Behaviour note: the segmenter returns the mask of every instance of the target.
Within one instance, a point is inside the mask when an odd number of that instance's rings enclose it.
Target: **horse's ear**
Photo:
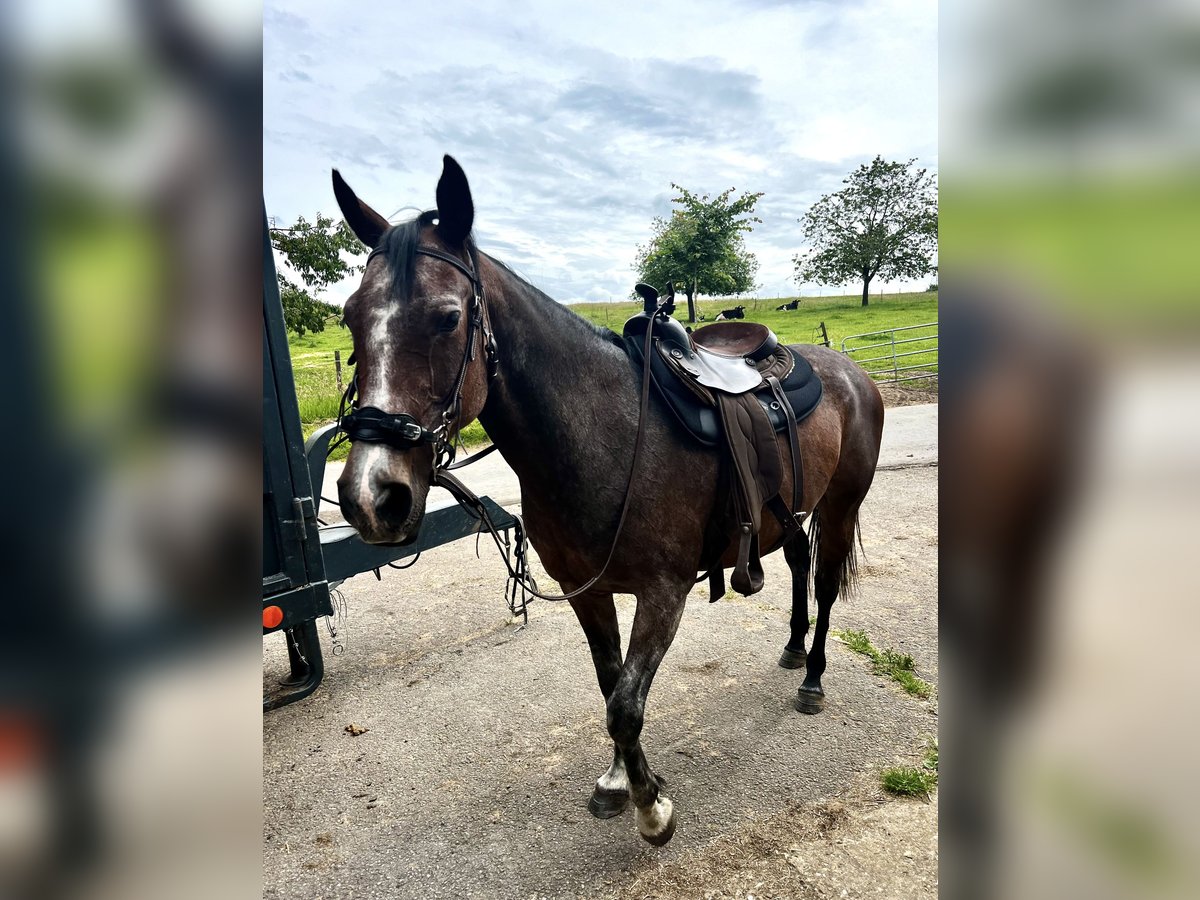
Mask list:
[[[438,214],[438,234],[449,246],[459,246],[464,243],[471,231],[474,215],[473,203],[467,179],[461,166],[449,155],[445,155],[443,160],[444,168],[436,190],[436,198]]]
[[[383,234],[390,226],[385,218],[359,199],[342,177],[337,169],[332,169],[333,189],[340,209],[350,229],[364,244],[373,250],[378,244]]]
[[[667,281],[665,293],[669,301],[674,299],[675,293],[672,279]]]

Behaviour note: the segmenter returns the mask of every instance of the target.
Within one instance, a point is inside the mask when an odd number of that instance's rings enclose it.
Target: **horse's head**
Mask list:
[[[347,519],[369,543],[399,543],[414,537],[422,519],[438,450],[449,446],[460,428],[478,416],[487,397],[488,326],[471,233],[474,207],[464,172],[448,155],[436,190],[437,208],[394,227],[356,196],[335,169],[333,177],[334,192],[349,227],[372,250],[358,288],[345,303],[345,321],[353,337],[358,407],[346,426],[354,442],[338,484],[340,504]]]

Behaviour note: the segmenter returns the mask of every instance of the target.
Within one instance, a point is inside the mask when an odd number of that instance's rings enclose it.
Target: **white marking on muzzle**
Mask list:
[[[359,476],[356,486],[356,497],[357,505],[367,519],[372,529],[378,530],[380,526],[370,482],[371,475],[382,461],[380,459],[386,452],[386,448],[380,445],[372,444],[361,444],[356,448],[360,455],[358,462],[359,466]]]

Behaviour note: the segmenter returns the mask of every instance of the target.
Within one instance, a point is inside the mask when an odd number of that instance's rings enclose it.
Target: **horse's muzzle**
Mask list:
[[[367,445],[360,449],[355,447],[338,482],[339,500],[346,519],[368,544],[405,544],[415,540],[423,515],[429,485],[419,485],[412,477],[410,454],[396,452],[382,447]]]

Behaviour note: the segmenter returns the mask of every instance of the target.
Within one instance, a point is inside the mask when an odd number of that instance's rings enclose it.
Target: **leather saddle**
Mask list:
[[[630,355],[640,367],[646,327],[654,328],[651,374],[654,387],[678,421],[693,438],[709,447],[721,442],[721,425],[717,407],[710,394],[714,390],[729,394],[753,393],[765,412],[776,434],[788,427],[788,417],[764,380],[764,372],[773,369],[780,372],[779,380],[797,423],[805,419],[819,404],[823,391],[822,383],[806,359],[793,349],[781,346],[776,335],[763,324],[740,321],[716,322],[689,334],[683,325],[668,315],[654,316],[652,309],[627,320],[622,332]],[[697,385],[709,391],[697,391]]]
[[[641,368],[647,328],[651,330],[650,371],[655,390],[685,430],[699,443],[722,449],[721,491],[729,500],[717,503],[713,521],[709,525],[702,565],[706,565],[714,602],[725,592],[720,558],[735,536],[738,542],[738,557],[730,583],[745,596],[761,589],[763,581],[758,540],[762,511],[765,505],[784,525],[785,542],[797,533],[805,514],[800,508],[802,467],[794,425],[809,415],[821,401],[823,386],[808,361],[790,348],[780,345],[777,336],[764,325],[742,321],[718,322],[691,332],[669,315],[673,310],[673,290],[664,304],[659,303],[657,290],[641,283],[635,288],[644,301],[644,311],[625,322],[623,334],[631,359]],[[774,435],[788,431],[793,478],[790,504],[780,496],[784,468]]]

